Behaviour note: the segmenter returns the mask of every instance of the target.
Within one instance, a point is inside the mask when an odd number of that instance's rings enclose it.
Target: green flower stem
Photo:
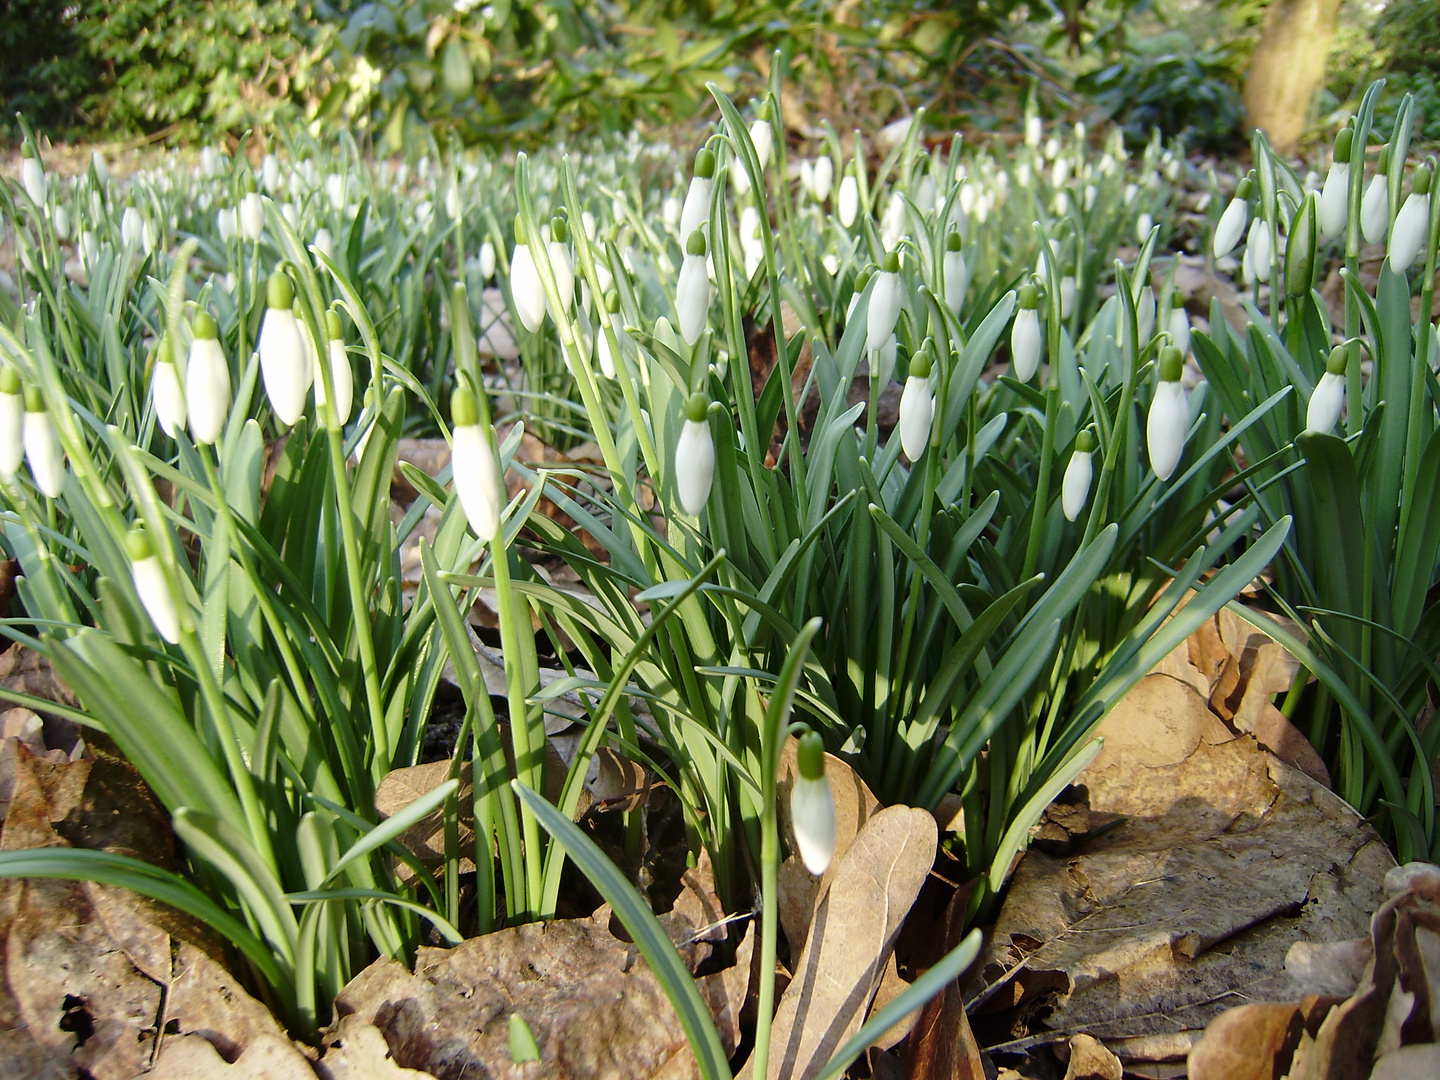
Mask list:
[[[1139,353],[1137,316],[1129,279],[1122,263],[1116,259],[1115,268],[1123,322],[1121,337],[1121,358],[1125,368],[1120,399],[1113,430],[1107,433],[1103,424],[1099,433],[1104,449],[1104,457],[1081,547],[1088,546],[1098,535],[1110,514],[1108,503],[1120,456],[1124,451],[1133,417],[1135,383]]]

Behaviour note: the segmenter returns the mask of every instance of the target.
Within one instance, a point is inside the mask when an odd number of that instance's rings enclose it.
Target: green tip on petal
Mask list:
[[[694,161],[694,172],[696,176],[705,179],[713,178],[716,165],[714,153],[707,147],[702,146],[697,152]]]
[[[825,751],[823,739],[818,732],[811,730],[799,736],[797,754],[799,774],[804,780],[819,780],[825,777]]]
[[[1181,380],[1184,364],[1184,357],[1178,347],[1169,344],[1161,351],[1158,368],[1161,382],[1177,382]]]
[[[1076,436],[1075,445],[1076,452],[1087,453],[1091,453],[1095,450],[1096,444],[1095,436],[1089,428],[1081,430]]]
[[[246,194],[253,193],[257,190],[253,176],[247,173],[244,178],[243,187],[243,192]]]
[[[898,252],[891,251],[886,253],[882,262],[882,268],[884,272],[891,273],[898,273],[900,269],[900,262]]]
[[[1416,168],[1413,178],[1412,191],[1418,195],[1424,195],[1428,193],[1431,181],[1432,172],[1430,166],[1422,164]]]
[[[517,214],[514,220],[514,231],[515,243],[518,245],[528,245],[528,238],[523,223],[521,215]]]
[[[1336,163],[1350,163],[1354,129],[1348,125],[1339,131],[1334,141],[1333,158]]]
[[[156,363],[173,363],[173,350],[168,335],[162,335],[156,345],[154,357]]]
[[[927,338],[921,346],[912,356],[909,363],[909,375],[918,378],[928,378],[933,368],[933,339]]]
[[[946,251],[957,252],[962,250],[963,241],[960,233],[957,228],[952,227],[947,235],[946,246]]]
[[[612,289],[606,293],[604,300],[605,311],[609,314],[617,314],[620,310],[620,298],[616,290]]]
[[[26,138],[22,145],[22,159],[34,159],[39,157],[37,149],[31,139]]]
[[[854,289],[856,294],[862,293],[868,285],[872,275],[869,270],[862,270],[856,275]]]
[[[1033,310],[1037,308],[1039,303],[1039,291],[1034,284],[1027,284],[1022,286],[1019,292],[1019,307],[1026,310]]]
[[[764,98],[758,104],[756,110],[756,116],[758,120],[767,121],[771,120],[771,108],[769,98]]]
[[[25,386],[24,394],[25,408],[27,412],[44,412],[45,408],[43,396],[38,386]]]
[[[200,310],[195,314],[192,324],[192,333],[194,338],[198,340],[218,340],[218,326],[213,316],[208,311]],[[271,296],[275,295],[272,289]],[[276,306],[272,302],[271,306]]]
[[[706,418],[709,405],[709,397],[703,393],[696,393],[689,396],[685,405],[685,412],[688,420],[695,422],[703,422]]]
[[[700,228],[692,231],[686,243],[686,254],[692,256],[705,256],[707,252],[707,243],[704,235]]]
[[[282,273],[277,271],[270,275],[267,285],[267,304],[268,308],[285,310],[292,306],[294,297],[294,289],[289,279]]]
[[[452,394],[451,401],[451,417],[455,428],[473,426],[479,423],[479,413],[475,396],[468,386],[462,382],[457,385]]]
[[[1377,171],[1380,175],[1384,175],[1388,174],[1391,154],[1391,147],[1389,143],[1385,143],[1380,146],[1377,159]]]
[[[127,533],[125,544],[130,559],[134,562],[140,562],[154,555],[153,547],[144,528],[138,524]]]
[[[1247,200],[1251,197],[1254,187],[1254,183],[1250,177],[1247,176],[1242,178],[1237,186],[1235,197],[1242,200]]]
[[[1335,375],[1344,375],[1347,370],[1351,354],[1355,346],[1349,343],[1344,343],[1334,348],[1327,359],[1326,364],[1327,373]]]
[[[330,340],[343,340],[343,327],[339,313],[333,309],[328,309],[325,314],[326,333]]]
[[[1184,297],[1180,291],[1176,290],[1171,292],[1171,306],[1172,310],[1177,310],[1181,309],[1185,306],[1184,301]]]
[[[0,368],[0,393],[13,394],[18,394],[21,390],[22,383],[19,374],[13,367],[7,365]]]
[[[551,222],[551,237],[552,241],[563,243],[567,241],[569,237],[568,225],[566,221],[563,217],[556,215]]]

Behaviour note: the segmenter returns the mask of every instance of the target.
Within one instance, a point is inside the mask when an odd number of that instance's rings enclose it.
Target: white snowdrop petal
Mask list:
[[[686,513],[696,516],[702,511],[708,499],[713,480],[715,456],[713,441],[708,422],[687,419],[678,440],[675,457],[677,489],[681,504]]]
[[[49,414],[43,411],[27,411],[24,416],[22,436],[26,458],[36,485],[42,493],[51,498],[58,498],[63,492],[66,476],[63,451]]]
[[[503,497],[498,464],[493,448],[479,424],[456,426],[452,432],[452,476],[457,494],[472,530],[479,539],[491,540],[498,530]]]
[[[11,481],[18,472],[24,457],[23,433],[24,411],[23,397],[17,393],[0,392],[0,477]]]
[[[899,406],[899,424],[902,450],[913,463],[922,455],[929,441],[934,409],[934,399],[930,391],[929,379],[912,375],[907,378]]]
[[[132,564],[133,582],[140,599],[161,637],[170,644],[178,643],[180,635],[180,625],[177,609],[158,557],[153,554]]]
[[[522,244],[515,247],[511,263],[511,290],[517,314],[523,326],[532,333],[538,331],[545,317],[546,300],[542,284],[528,245]]]
[[[834,803],[828,780],[824,778],[808,779],[797,775],[791,791],[790,806],[793,831],[800,856],[807,870],[814,876],[823,875],[833,859],[836,831]]]
[[[1160,481],[1169,480],[1182,456],[1189,423],[1188,408],[1183,387],[1180,382],[1163,381],[1158,384],[1147,418],[1147,446],[1151,467]]]
[[[899,274],[883,271],[876,274],[873,281],[867,314],[866,352],[870,353],[881,348],[892,334],[900,313],[901,295]]]
[[[1320,379],[1311,395],[1307,408],[1306,432],[1328,433],[1332,431],[1340,417],[1345,398],[1345,379],[1343,375],[1327,371]]]
[[[1077,450],[1072,453],[1062,484],[1062,509],[1067,520],[1074,522],[1084,508],[1092,478],[1093,465],[1091,452]]]
[[[220,438],[231,406],[229,369],[219,342],[213,339],[196,339],[192,343],[187,366],[185,383],[189,409],[189,425],[192,438],[199,444],[213,444]]]
[[[173,362],[166,361],[155,363],[152,375],[151,391],[156,417],[166,435],[173,438],[184,428],[186,420],[186,404],[179,375]]]
[[[1020,308],[1016,313],[1011,335],[1012,375],[1022,382],[1028,382],[1038,370],[1043,348],[1041,328],[1037,309]]]
[[[1218,223],[1213,238],[1212,251],[1216,259],[1225,257],[1234,249],[1245,229],[1248,216],[1248,207],[1246,201],[1235,197],[1227,206]]]
[[[677,285],[676,304],[679,327],[682,336],[688,345],[694,346],[703,332],[707,321],[710,302],[710,284],[706,268],[706,259],[704,255],[687,254],[682,264]]]
[[[1430,196],[1412,193],[1407,198],[1395,220],[1391,234],[1389,256],[1392,271],[1404,274],[1414,262],[1424,244],[1429,225]]]
[[[1327,174],[1317,208],[1317,224],[1322,235],[1328,239],[1337,237],[1344,231],[1348,215],[1348,196],[1350,164],[1338,162],[1332,164]]]
[[[309,365],[301,332],[292,309],[267,308],[261,327],[257,348],[260,356],[262,374],[267,396],[278,419],[287,426],[294,425],[304,413],[309,381]]]

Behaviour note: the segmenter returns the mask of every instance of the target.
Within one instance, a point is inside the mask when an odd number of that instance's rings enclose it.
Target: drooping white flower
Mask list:
[[[773,149],[774,131],[768,117],[755,119],[750,125],[749,132],[762,171],[767,167]]]
[[[444,204],[447,216],[454,222],[460,219],[463,207],[458,184],[452,182],[446,189]]]
[[[342,426],[347,423],[353,406],[353,376],[344,341],[342,324],[338,312],[332,309],[325,313],[327,343],[326,352],[335,397],[334,408],[337,423]],[[318,373],[315,378],[315,395],[317,407],[323,408],[327,399],[324,380]]]
[[[1256,282],[1269,282],[1272,271],[1272,247],[1269,227],[1262,218],[1256,218],[1251,224],[1247,237],[1247,254],[1249,258],[1250,270]]]
[[[213,444],[219,440],[228,417],[231,405],[229,368],[218,338],[218,327],[207,311],[198,312],[192,325],[192,339],[185,376],[185,383],[191,436],[197,444]]]
[[[931,363],[928,354],[922,350],[912,360],[909,374],[903,390],[899,407],[899,425],[902,449],[911,462],[917,461],[928,445],[933,418],[935,403],[930,384]]]
[[[841,180],[837,198],[837,212],[839,220],[842,226],[848,229],[853,225],[858,214],[859,202],[859,193],[858,182],[855,176],[848,173]]]
[[[573,305],[575,289],[575,278],[573,262],[566,241],[568,237],[568,226],[563,218],[556,217],[551,223],[551,236],[547,243],[547,252],[560,303],[560,311],[549,309],[551,317],[557,324],[566,317]]]
[[[1345,402],[1345,375],[1353,346],[1348,343],[1333,348],[1327,360],[1326,370],[1314,388],[1307,406],[1306,432],[1330,433],[1339,419]]]
[[[739,236],[741,244],[745,275],[747,279],[752,278],[764,259],[764,246],[760,231],[762,226],[758,208],[752,205],[746,205],[741,211],[739,221]]]
[[[532,333],[538,331],[544,320],[546,305],[544,290],[528,244],[523,240],[517,219],[517,241],[512,255],[510,269],[512,298],[519,318],[523,326]]]
[[[261,176],[262,185],[267,192],[273,195],[278,191],[280,178],[278,157],[272,153],[267,153],[262,163]]]
[[[609,337],[604,333],[603,325],[596,331],[596,354],[602,374],[608,378],[615,378],[617,371],[616,358],[610,347]],[[623,339],[623,321],[619,312],[619,297],[617,292],[610,290],[605,297],[605,317],[609,322],[618,346]]]
[[[1188,432],[1189,416],[1184,389],[1180,380],[1183,368],[1183,358],[1175,346],[1167,346],[1162,352],[1158,369],[1159,378],[1147,418],[1147,446],[1151,468],[1161,481],[1169,480],[1180,460]]]
[[[157,420],[167,436],[173,439],[184,428],[186,420],[186,401],[179,373],[173,360],[171,345],[167,337],[162,337],[157,347],[152,371],[151,394]]]
[[[91,164],[96,178],[101,186],[108,186],[110,176],[106,159],[99,149],[93,149],[92,154],[92,160]]]
[[[1337,160],[1329,167],[1317,208],[1317,222],[1321,234],[1326,240],[1336,238],[1344,231],[1348,215],[1348,200],[1350,165]]]
[[[1061,315],[1062,319],[1069,319],[1073,313],[1077,290],[1076,280],[1074,276],[1067,274],[1060,279],[1059,286]]]
[[[121,219],[121,228],[122,242],[126,245],[138,248],[143,245],[144,221],[140,212],[131,204],[124,209]]]
[[[1062,510],[1067,520],[1074,522],[1084,508],[1092,479],[1094,439],[1087,428],[1077,435],[1075,445],[1062,482]]]
[[[1037,115],[1031,115],[1026,117],[1025,126],[1025,145],[1032,148],[1039,147],[1042,139],[1043,129],[1041,118]]]
[[[1389,259],[1392,271],[1398,274],[1404,274],[1413,263],[1424,245],[1428,235],[1430,211],[1430,172],[1428,166],[1422,165],[1416,169],[1412,183],[1412,190],[1395,219],[1390,238]]]
[[[456,388],[451,400],[452,430],[452,479],[471,528],[479,540],[491,541],[497,536],[504,495],[503,483],[493,442],[493,432],[481,424],[478,407],[473,392],[462,381]]]
[[[330,259],[334,260],[334,245],[333,238],[328,228],[322,227],[316,231],[313,241],[313,246],[319,253]]]
[[[689,184],[680,217],[679,232],[682,242],[709,221],[715,165],[715,154],[703,145],[697,152],[694,163],[694,173]]]
[[[1370,178],[1363,197],[1361,211],[1361,227],[1362,235],[1367,243],[1380,243],[1385,239],[1389,226],[1389,202],[1388,177],[1381,171]]]
[[[71,224],[68,211],[64,205],[58,205],[54,208],[53,223],[57,237],[62,240],[68,240],[70,236]]]
[[[24,404],[20,379],[14,368],[7,364],[0,368],[0,476],[8,482],[14,479],[23,460],[24,452],[23,438]]]
[[[22,146],[22,177],[23,185],[29,198],[38,206],[44,206],[46,201],[46,179],[43,167],[34,144],[27,139]]]
[[[277,418],[287,426],[294,425],[303,414],[310,380],[309,363],[300,329],[293,310],[293,287],[283,274],[276,272],[271,275],[267,288],[267,308],[262,322],[257,346],[266,393]]]
[[[812,875],[819,876],[826,872],[833,858],[836,836],[836,818],[833,798],[826,774],[823,741],[818,733],[811,731],[801,735],[798,741],[797,769],[790,797],[791,824],[803,864]]]
[[[479,253],[479,267],[482,280],[488,281],[494,276],[496,268],[496,252],[492,242],[487,240],[482,243]]]
[[[715,454],[713,441],[707,417],[708,399],[702,394],[694,394],[687,400],[685,408],[687,418],[678,440],[675,455],[675,471],[677,492],[681,506],[688,515],[699,515],[708,500],[713,481]]]
[[[679,275],[676,293],[676,308],[680,333],[688,345],[694,346],[703,332],[708,318],[711,288],[706,268],[707,244],[703,233],[697,230],[690,235],[686,245],[686,253]]]
[[[43,399],[37,387],[26,387],[22,438],[26,458],[37,488],[48,497],[57,498],[62,494],[65,484],[64,454],[52,420],[45,408]]]
[[[264,206],[258,193],[252,191],[246,193],[242,198],[238,212],[241,236],[248,241],[255,242],[262,238],[264,227]]]
[[[814,162],[813,181],[813,194],[817,203],[824,204],[828,198],[832,189],[834,170],[833,160],[827,155],[823,155]]]
[[[962,250],[962,242],[959,230],[953,227],[947,236],[946,251],[942,260],[942,274],[946,304],[954,314],[959,315],[968,289],[968,268]]]
[[[132,563],[132,578],[137,594],[161,637],[170,644],[178,643],[180,635],[180,622],[175,600],[164,570],[145,531],[138,525],[126,535],[126,548]]]
[[[901,306],[901,289],[898,254],[892,251],[886,254],[880,271],[874,276],[867,313],[866,353],[871,354],[880,349],[890,337],[898,320]]]
[[[1171,303],[1166,328],[1174,345],[1184,354],[1188,354],[1190,350],[1191,332],[1190,320],[1181,295],[1177,292],[1172,294]]]
[[[1020,289],[1019,308],[1015,314],[1010,341],[1012,360],[1012,376],[1023,382],[1028,382],[1035,374],[1039,367],[1043,352],[1043,339],[1038,312],[1038,290],[1032,285],[1027,284]]]

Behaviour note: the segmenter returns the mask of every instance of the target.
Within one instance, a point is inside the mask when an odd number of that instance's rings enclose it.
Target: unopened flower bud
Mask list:
[[[1391,233],[1389,256],[1392,271],[1400,275],[1407,271],[1420,253],[1428,235],[1430,211],[1430,195],[1429,191],[1431,176],[1429,166],[1421,165],[1415,171],[1411,191],[1395,220]]]
[[[474,394],[463,380],[456,386],[451,399],[452,435],[452,477],[456,491],[471,528],[479,540],[490,541],[497,536],[503,502],[503,486],[491,432],[481,425],[478,406]]]
[[[310,371],[303,338],[293,310],[293,286],[284,274],[277,272],[270,276],[267,286],[267,308],[262,322],[257,346],[266,392],[276,416],[286,426],[293,426],[303,414],[310,380]]]
[[[1180,380],[1183,369],[1183,357],[1175,346],[1168,346],[1162,350],[1158,370],[1159,379],[1147,418],[1147,445],[1151,467],[1161,481],[1169,480],[1180,460],[1188,432],[1189,418],[1184,389]]]
[[[710,303],[710,285],[706,264],[707,245],[704,234],[697,230],[690,234],[686,246],[686,253],[679,275],[676,294],[676,308],[680,333],[688,345],[694,346],[705,329]]]
[[[186,403],[180,377],[173,359],[171,344],[167,337],[162,336],[156,348],[151,383],[152,400],[157,420],[167,436],[173,439],[184,428],[186,419]]]
[[[178,643],[180,635],[180,624],[176,603],[164,570],[144,529],[138,524],[126,536],[126,548],[132,563],[133,581],[137,594],[161,637],[168,643]]]
[[[45,407],[43,398],[38,388],[31,386],[25,390],[25,411],[22,434],[25,455],[37,488],[48,497],[57,498],[62,494],[65,484],[64,454],[51,418]]]
[[[1088,428],[1077,434],[1074,448],[1062,482],[1062,509],[1067,521],[1075,522],[1087,500],[1093,472],[1092,456],[1095,444],[1094,438]]]
[[[899,277],[899,258],[895,252],[888,252],[885,257],[880,272],[874,276],[867,313],[866,353],[872,353],[880,349],[890,337],[898,320],[901,304],[901,287]]]
[[[714,445],[707,417],[708,400],[704,394],[696,393],[687,400],[685,408],[687,418],[678,440],[675,457],[676,486],[681,506],[687,514],[698,515],[703,509],[708,499],[713,480],[715,457]]]
[[[1020,289],[1019,306],[1015,315],[1010,339],[1012,367],[1012,375],[1021,382],[1028,382],[1038,370],[1043,354],[1043,337],[1038,313],[1039,293],[1034,285],[1026,284]]]
[[[230,411],[230,375],[225,356],[218,340],[218,329],[214,319],[207,312],[201,311],[196,316],[192,325],[192,340],[186,369],[185,382],[191,436],[197,444],[213,444],[220,438]]]
[[[817,732],[809,731],[798,738],[797,770],[790,796],[791,820],[797,847],[806,869],[814,876],[824,875],[833,858],[836,836],[836,818],[833,798],[826,774],[823,740]]]

